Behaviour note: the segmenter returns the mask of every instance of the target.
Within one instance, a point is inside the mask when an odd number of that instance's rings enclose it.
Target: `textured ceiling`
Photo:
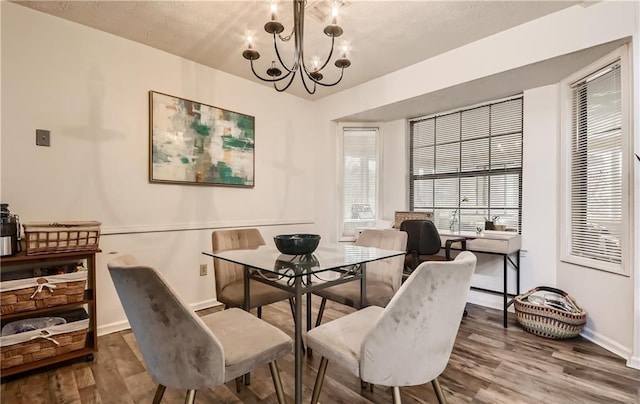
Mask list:
[[[345,76],[339,86],[319,88],[314,96],[308,96],[298,78],[287,92],[310,99],[316,99],[354,86],[493,34],[581,2],[564,0],[560,1],[368,1],[350,0],[341,11],[339,24],[344,28],[344,35],[338,39],[349,41],[352,66],[345,70]],[[273,47],[268,36],[262,28],[269,18],[269,5],[267,0],[255,1],[13,1],[19,4],[129,39],[235,75],[259,82],[251,73],[249,63],[240,56],[245,46],[245,36],[248,31],[254,31],[257,41],[256,46],[263,56],[257,61],[256,70],[265,71],[273,57]],[[321,31],[327,22],[321,22],[308,11],[305,21],[305,55],[310,56],[316,53],[321,56],[328,54],[329,40]],[[292,18],[291,1],[280,1],[279,20],[285,25],[285,33],[290,32]],[[331,79],[338,75],[327,72],[324,77]]]

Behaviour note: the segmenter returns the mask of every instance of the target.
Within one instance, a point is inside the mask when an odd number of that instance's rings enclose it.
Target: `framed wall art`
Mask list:
[[[254,187],[254,143],[255,119],[251,116],[156,92],[149,91],[150,111],[150,158],[149,176],[150,182],[247,187]]]

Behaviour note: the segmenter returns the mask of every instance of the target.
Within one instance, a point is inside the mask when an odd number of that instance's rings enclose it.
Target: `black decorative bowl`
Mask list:
[[[282,254],[293,255],[301,255],[310,254],[318,248],[321,236],[314,234],[289,234],[285,235],[278,235],[274,237],[274,241],[277,248]]]

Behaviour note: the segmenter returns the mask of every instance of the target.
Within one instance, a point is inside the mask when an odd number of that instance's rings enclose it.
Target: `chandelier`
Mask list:
[[[325,61],[321,63],[317,55],[313,58],[311,67],[306,65],[304,59],[303,39],[304,31],[304,19],[306,0],[293,0],[293,28],[290,34],[285,36],[281,35],[285,28],[277,19],[277,3],[272,0],[271,5],[271,20],[265,24],[264,30],[273,36],[273,43],[278,63],[273,59],[271,67],[266,70],[266,76],[262,76],[255,71],[254,62],[260,57],[260,53],[253,48],[253,38],[251,34],[247,35],[248,48],[242,54],[244,58],[250,61],[252,73],[262,81],[273,83],[274,88],[279,92],[283,92],[289,88],[298,72],[305,89],[310,94],[314,94],[318,85],[329,87],[334,86],[340,82],[345,68],[349,67],[351,63],[347,56],[348,46],[344,43],[341,56],[335,60],[334,64],[339,70],[339,77],[334,82],[326,82],[322,73],[323,69],[328,65],[334,52],[335,39],[343,34],[343,29],[337,25],[338,9],[340,5],[337,1],[333,1],[331,23],[324,28],[324,33],[331,38],[331,49]],[[294,38],[294,51],[293,60],[288,64],[284,62],[278,45],[278,39],[282,44]],[[280,87],[277,85],[283,83]]]

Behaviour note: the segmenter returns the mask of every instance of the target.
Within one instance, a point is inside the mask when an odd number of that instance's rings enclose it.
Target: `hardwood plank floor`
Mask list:
[[[626,367],[624,360],[581,338],[557,341],[541,338],[524,332],[517,324],[514,315],[510,313],[508,330],[502,327],[502,312],[468,304],[469,316],[463,319],[449,365],[440,379],[449,403],[489,403],[493,404],[536,403],[619,403],[640,404],[640,371]],[[157,386],[146,371],[139,349],[131,332],[125,331],[99,337],[99,350],[92,363],[77,361],[3,379],[0,388],[0,401],[7,404],[92,403],[150,403]],[[320,400],[324,403],[388,403],[392,401],[391,389],[376,385],[373,391],[361,390],[359,380],[330,362]],[[252,373],[252,383],[237,393],[234,383],[196,393],[196,403],[277,403],[268,367],[264,366]],[[263,308],[263,319],[294,335],[288,302],[282,302]],[[403,403],[437,403],[431,384],[401,388]],[[305,357],[303,369],[304,383],[303,400],[309,403],[320,357]],[[292,353],[278,363],[288,402],[293,402],[294,381]],[[328,302],[323,323],[354,311],[348,307]],[[183,403],[185,392],[168,388],[162,403]],[[314,316],[319,302],[314,300]],[[220,310],[216,308],[201,313]]]

